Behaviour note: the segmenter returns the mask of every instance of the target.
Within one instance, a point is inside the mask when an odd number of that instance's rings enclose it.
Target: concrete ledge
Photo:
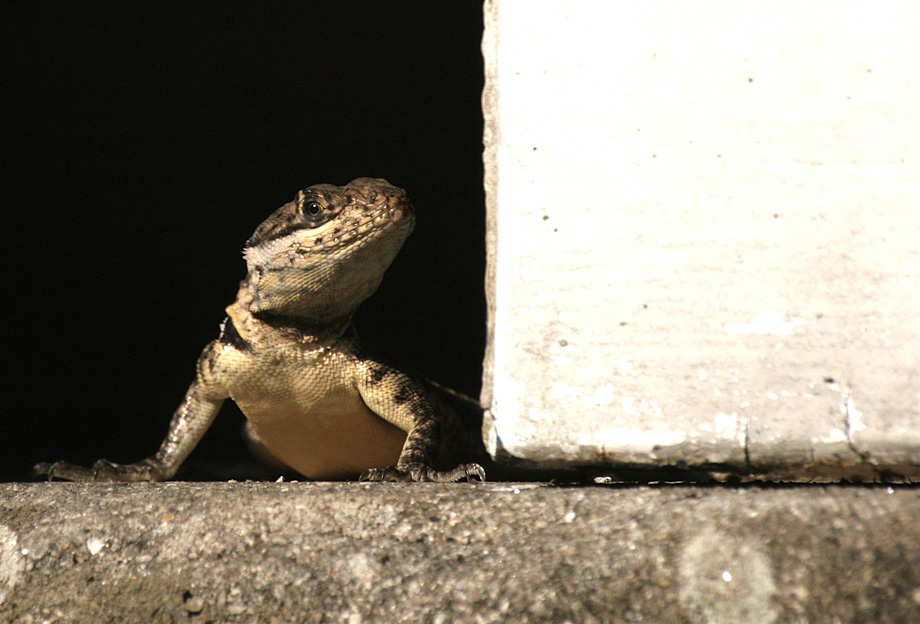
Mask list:
[[[42,484],[0,484],[0,622],[83,622],[557,622],[897,622],[920,621],[920,490],[906,487],[555,487],[533,484],[446,485],[267,483],[86,485]]]

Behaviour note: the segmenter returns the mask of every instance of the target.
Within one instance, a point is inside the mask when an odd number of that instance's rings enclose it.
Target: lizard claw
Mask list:
[[[51,475],[49,474],[51,471],[51,463],[44,462],[33,465],[33,476],[35,477],[48,476],[50,481]]]
[[[457,482],[463,480],[470,482],[477,481],[482,482],[486,480],[485,470],[478,464],[470,463],[468,464],[461,464],[451,470],[439,471],[422,464],[409,466],[404,469],[393,467],[382,469],[374,468],[367,470],[359,477],[359,481],[366,482],[436,482],[440,483],[449,482]]]
[[[33,469],[36,476],[47,476],[48,482],[57,479],[72,481],[96,481],[96,474],[94,470],[68,463],[68,462],[59,461],[52,463],[40,463],[35,465]]]
[[[452,471],[436,471],[429,469],[428,474],[429,480],[439,482],[455,482],[464,479],[469,482],[477,481],[482,482],[486,482],[486,474],[484,469],[477,463],[459,464]]]

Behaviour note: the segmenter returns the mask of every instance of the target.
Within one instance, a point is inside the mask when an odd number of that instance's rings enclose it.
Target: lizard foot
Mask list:
[[[34,466],[34,471],[37,476],[46,475],[49,481],[56,479],[79,482],[125,482],[160,481],[163,477],[161,468],[154,461],[146,460],[131,464],[119,464],[105,460],[97,460],[90,469],[61,461],[53,463],[41,463]]]
[[[485,471],[479,464],[470,463],[468,464],[461,464],[451,470],[439,471],[422,464],[408,466],[404,469],[390,467],[383,469],[374,468],[367,470],[360,476],[359,481],[366,482],[381,482],[385,481],[408,482],[455,482],[463,480],[484,482],[486,478]]]

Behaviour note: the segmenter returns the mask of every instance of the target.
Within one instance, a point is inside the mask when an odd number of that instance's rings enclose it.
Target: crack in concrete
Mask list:
[[[750,437],[749,433],[750,423],[750,419],[745,416],[741,434],[743,438],[742,442],[744,455],[744,460],[745,466],[749,469],[754,469],[751,463],[750,450]]]
[[[843,424],[848,446],[864,463],[869,464],[870,453],[866,450],[860,450],[855,440],[855,433],[866,428],[862,420],[862,413],[856,408],[852,398],[851,390],[847,389],[845,399],[841,406],[841,410],[843,417]]]

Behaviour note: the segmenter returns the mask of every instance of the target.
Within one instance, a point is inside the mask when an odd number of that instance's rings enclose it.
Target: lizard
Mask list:
[[[246,417],[248,429],[273,458],[314,480],[417,481],[443,482],[485,480],[485,472],[479,463],[451,463],[465,451],[458,416],[437,386],[406,374],[363,352],[352,318],[359,305],[378,289],[384,274],[414,227],[415,211],[405,191],[380,178],[357,178],[342,187],[322,183],[302,190],[259,225],[244,246],[247,273],[220,327],[220,335],[206,346],[197,361],[196,376],[170,422],[167,435],[155,454],[136,463],[120,464],[101,459],[88,468],[62,462],[35,465],[36,473],[72,481],[160,481],[172,478],[214,420],[226,399],[234,400]]]

